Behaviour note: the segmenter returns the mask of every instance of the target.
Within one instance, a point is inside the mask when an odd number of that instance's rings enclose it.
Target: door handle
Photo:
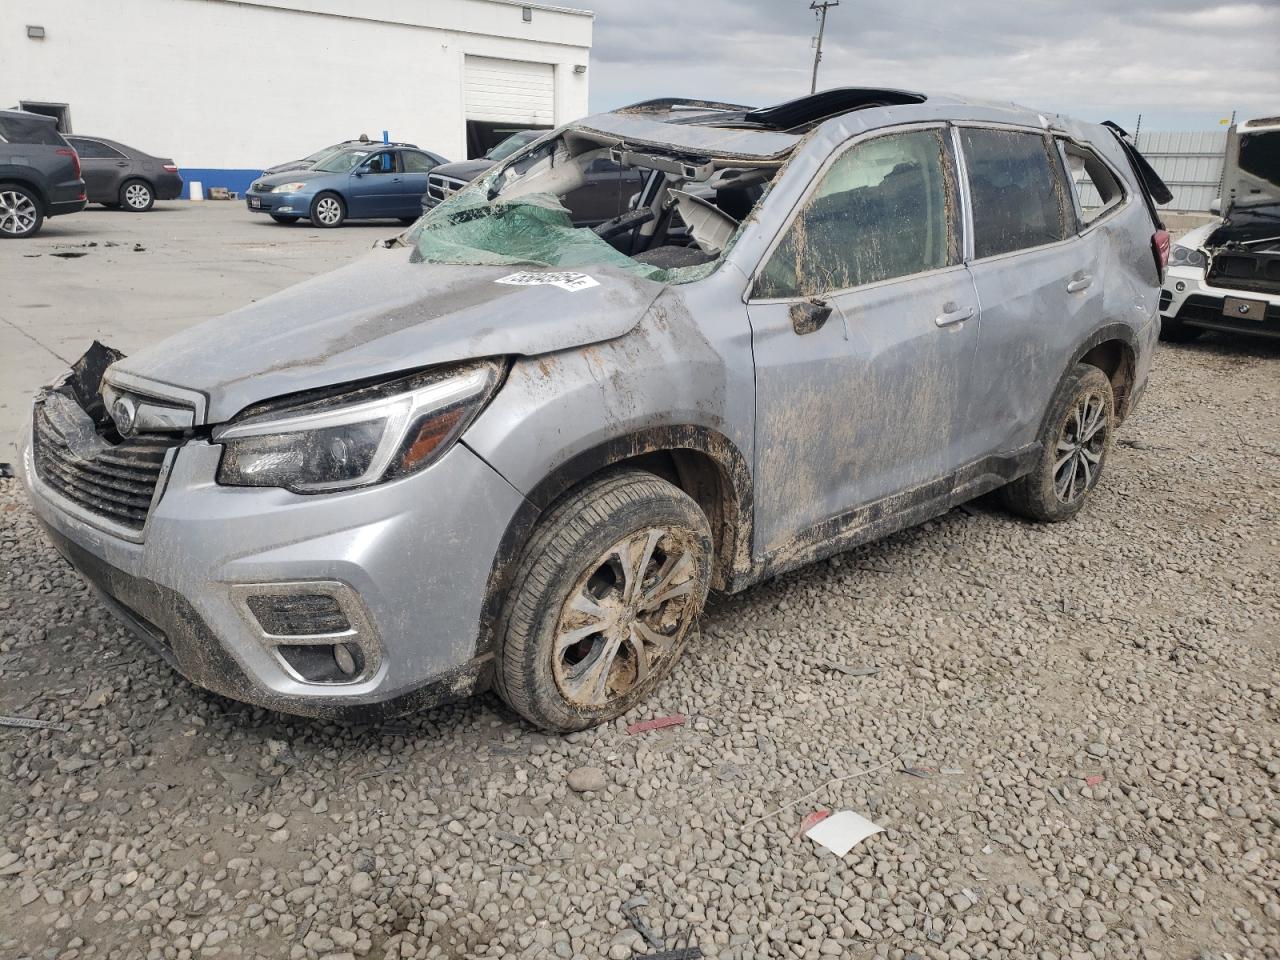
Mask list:
[[[1073,293],[1087,289],[1093,283],[1093,277],[1089,275],[1079,275],[1067,283],[1066,290]]]
[[[126,167],[130,164],[126,161],[119,161],[114,164],[118,167]]]
[[[944,327],[959,323],[974,316],[975,311],[972,306],[958,307],[954,301],[950,301],[943,305],[943,312],[935,318],[935,324],[939,327]]]

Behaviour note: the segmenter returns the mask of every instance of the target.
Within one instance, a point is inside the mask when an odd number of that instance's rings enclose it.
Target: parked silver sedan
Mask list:
[[[52,540],[122,617],[191,681],[228,696],[293,713],[329,716],[401,711],[491,687],[530,722],[554,731],[588,727],[632,710],[671,672],[711,589],[731,591],[930,518],[993,489],[1019,514],[1049,522],[1076,515],[1101,479],[1114,432],[1142,394],[1158,334],[1158,294],[1169,246],[1149,193],[1163,189],[1119,131],[1011,106],[892,90],[840,89],[761,109],[702,101],[651,101],[572,123],[511,157],[369,257],[126,357],[99,345],[36,399],[22,459],[31,501]],[[604,224],[576,228],[563,202],[600,159],[642,173],[644,187]],[[1084,161],[1114,201],[1086,218],[1067,171],[1073,157]]]

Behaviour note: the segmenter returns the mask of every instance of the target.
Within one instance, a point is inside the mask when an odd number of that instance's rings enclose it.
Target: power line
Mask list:
[[[817,74],[822,55],[822,45],[828,9],[839,5],[839,0],[811,0],[810,9],[817,12],[819,19],[819,29],[816,41],[816,46],[813,64],[811,86],[811,94],[816,93]]]

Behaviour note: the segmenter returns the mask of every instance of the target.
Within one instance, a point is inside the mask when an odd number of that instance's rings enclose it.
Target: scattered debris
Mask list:
[[[0,716],[0,726],[4,726],[20,728],[45,729],[52,729],[67,733],[70,729],[70,724],[59,722],[30,718],[10,716]]]
[[[227,200],[231,199],[228,188],[222,187],[209,187],[206,193],[207,199],[214,200]]]
[[[911,776],[922,779],[930,779],[936,772],[935,768],[928,767],[904,766],[901,771]]]
[[[654,950],[663,950],[664,940],[654,932],[638,914],[638,908],[648,904],[647,898],[642,895],[637,895],[624,903],[621,907],[621,912],[631,926],[645,941]]]
[[[88,251],[82,250],[56,250],[51,252],[51,256],[70,259],[83,257],[88,255]]]
[[[880,668],[876,666],[853,667],[832,661],[821,661],[818,666],[847,676],[858,677],[872,676],[878,674]]]
[[[966,771],[962,768],[958,768],[953,767],[949,768],[942,768],[939,772],[945,776],[963,776]]]
[[[528,838],[521,835],[503,831],[495,831],[493,835],[495,838],[507,841],[516,845],[524,847],[528,846],[529,842]]]
[[[899,761],[901,754],[897,754],[888,760],[874,766],[862,769],[843,776],[830,779],[812,791],[762,816],[747,822],[744,827],[750,827],[773,817],[782,812],[795,806],[816,795],[828,787],[852,779],[869,774],[893,765]]]
[[[132,249],[132,252],[143,252],[147,249],[143,244],[139,243],[135,243]]]
[[[626,731],[628,735],[634,735],[668,727],[685,725],[686,717],[680,713],[671,715],[638,722],[627,727]]]
[[[838,856],[843,856],[859,842],[877,833],[882,832],[884,828],[849,810],[841,810],[823,819],[806,831],[805,835],[818,844],[827,848]]]
[[[1098,785],[1104,780],[1104,776],[1100,774],[1092,775],[1085,778],[1085,784],[1090,787]]]
[[[1049,787],[1049,792],[1058,803],[1062,805],[1066,805],[1066,801],[1062,793],[1055,787]]]
[[[646,954],[638,956],[635,960],[702,960],[704,955],[701,949],[696,947],[683,947],[670,950]]]
[[[815,825],[830,816],[831,811],[823,809],[814,811],[808,814],[802,819],[800,829],[801,835],[805,835]]]
[[[6,462],[0,462],[0,479],[6,479],[13,478],[15,475],[12,465]]]

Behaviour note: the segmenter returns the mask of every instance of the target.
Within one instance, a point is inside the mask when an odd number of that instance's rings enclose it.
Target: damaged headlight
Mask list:
[[[427,373],[362,388],[276,410],[254,412],[214,433],[213,440],[225,446],[217,477],[219,484],[238,486],[274,486],[305,494],[357,487],[404,476],[423,469],[444,453],[489,400],[501,379],[502,366],[495,362],[482,362]]]
[[[1172,248],[1169,260],[1169,266],[1205,267],[1206,257],[1202,251],[1188,247],[1175,244]]]

